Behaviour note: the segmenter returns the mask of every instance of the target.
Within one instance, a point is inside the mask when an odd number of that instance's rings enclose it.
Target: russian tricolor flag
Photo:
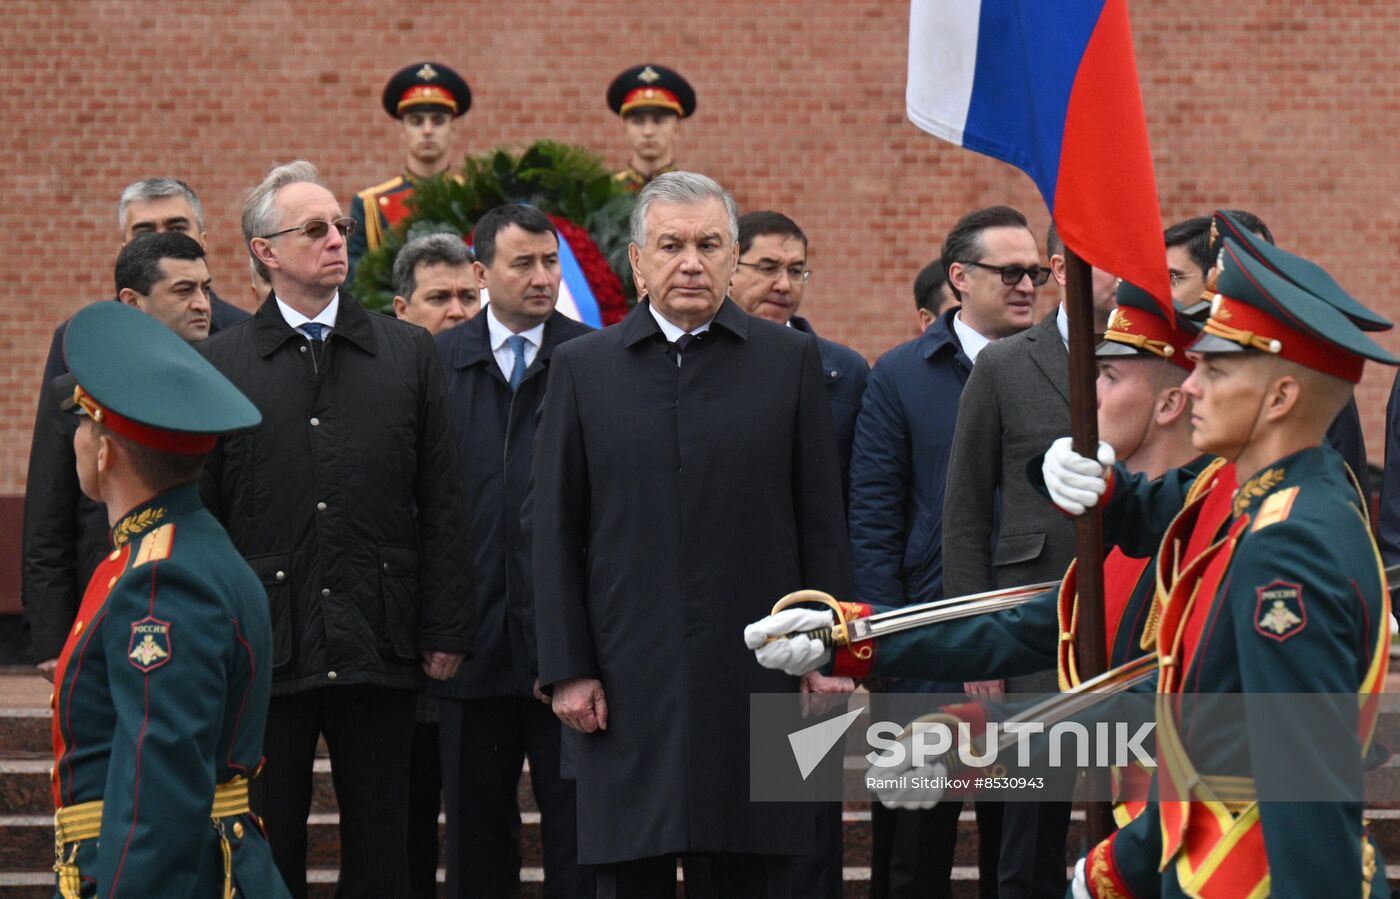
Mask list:
[[[1171,316],[1170,289],[1158,201],[1125,0],[912,0],[906,113],[916,126],[948,141],[1007,162],[1026,172],[1039,187],[1065,244],[1086,261],[1153,294]]]

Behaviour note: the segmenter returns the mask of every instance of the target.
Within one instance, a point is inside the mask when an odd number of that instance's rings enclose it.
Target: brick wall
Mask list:
[[[0,300],[0,495],[22,493],[37,381],[52,327],[87,300],[110,295],[111,266],[118,244],[114,202],[122,186],[139,177],[170,174],[190,181],[206,203],[213,272],[222,295],[247,304],[246,263],[237,235],[241,198],[272,163],[303,155],[317,162],[342,199],[396,172],[399,162],[394,126],[378,106],[386,74],[422,56],[448,61],[469,77],[476,98],[458,143],[463,153],[548,136],[593,146],[617,164],[625,158],[619,123],[602,104],[606,82],[627,63],[656,59],[681,69],[698,88],[699,112],[683,126],[682,163],[718,177],[748,210],[774,206],[806,227],[813,245],[807,312],[825,335],[851,343],[870,357],[912,335],[910,282],[960,212],[1001,201],[1023,208],[1040,232],[1048,218],[1028,179],[1008,167],[943,144],[911,127],[903,113],[908,5],[900,0],[846,2],[718,0],[696,6],[593,0],[394,4],[319,0],[231,2],[12,2],[0,31],[0,157],[6,161],[2,230],[12,238]],[[1285,245],[1320,261],[1359,296],[1393,317],[1400,316],[1400,60],[1400,5],[1380,0],[1335,0],[1324,9],[1262,0],[1150,2],[1132,2],[1139,62],[1166,221],[1233,204],[1261,213]],[[1373,456],[1378,456],[1389,372],[1369,374],[1358,394]]]

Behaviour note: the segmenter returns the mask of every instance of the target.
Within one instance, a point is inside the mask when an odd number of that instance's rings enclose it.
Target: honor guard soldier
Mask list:
[[[252,403],[181,338],[151,317],[118,303],[98,303],[77,312],[65,333],[64,352],[71,374],[56,380],[67,410],[83,416],[74,440],[81,489],[108,509],[113,549],[93,574],[56,667],[53,722],[57,892],[61,897],[288,896],[248,802],[248,783],[259,771],[271,673],[269,607],[260,582],[201,503],[198,481],[205,456],[219,435],[253,428],[262,418]]]
[[[1074,564],[1057,588],[1039,593],[1017,607],[955,619],[890,635],[832,653],[811,637],[768,638],[834,623],[831,611],[785,610],[750,626],[744,637],[761,664],[795,673],[831,662],[834,672],[860,677],[869,674],[960,681],[979,676],[1010,678],[1057,666],[1061,690],[1070,690],[1081,684],[1074,649],[1079,617]],[[1096,354],[1099,360],[1098,395],[1100,433],[1123,456],[1126,468],[1144,478],[1171,477],[1196,479],[1198,491],[1205,489],[1219,463],[1194,452],[1182,384],[1192,368],[1185,351],[1200,329],[1180,315],[1174,325],[1165,319],[1151,296],[1128,283],[1119,283],[1116,308]],[[1110,669],[1126,664],[1153,650],[1160,607],[1152,552],[1134,558],[1115,548],[1104,560],[1105,628]],[[1139,766],[1118,769],[1115,817],[1124,826],[1145,811],[1151,775]],[[936,795],[881,798],[892,807],[929,808]],[[856,603],[844,609],[848,621],[886,609]],[[952,706],[943,712],[980,721],[984,714],[976,706]]]
[[[679,133],[679,120],[693,115],[696,107],[696,95],[688,81],[673,69],[654,63],[634,66],[620,73],[608,87],[607,102],[612,111],[623,119],[631,153],[628,165],[613,175],[614,179],[630,192],[637,193],[658,174],[675,170],[675,146]]]
[[[1059,588],[1040,593],[1018,607],[900,632],[869,643],[864,659],[847,647],[832,657],[827,649],[808,637],[766,640],[834,622],[831,611],[799,610],[780,612],[754,624],[746,634],[760,664],[799,674],[831,661],[836,674],[862,677],[875,674],[959,682],[975,676],[1012,677],[1058,666],[1062,690],[1077,686],[1080,680],[1072,650],[1076,623],[1075,568],[1072,564]],[[1195,477],[1213,460],[1194,453],[1181,385],[1192,368],[1185,351],[1198,334],[1198,327],[1179,316],[1175,326],[1165,320],[1152,297],[1124,281],[1117,289],[1117,305],[1096,354],[1099,360],[1100,429],[1107,440],[1123,456],[1126,468],[1145,477]],[[1147,554],[1135,559],[1115,550],[1104,560],[1109,667],[1129,662],[1151,649],[1156,618],[1155,581]],[[878,606],[853,603],[847,619],[887,610]]]
[[[1281,802],[1302,772],[1326,775],[1336,770],[1335,758],[1321,756],[1303,715],[1246,714],[1237,728],[1200,728],[1183,694],[1206,693],[1352,694],[1357,698],[1328,739],[1351,759],[1344,782],[1356,783],[1371,740],[1388,664],[1390,606],[1385,576],[1368,525],[1364,503],[1340,456],[1322,442],[1327,426],[1350,398],[1367,359],[1393,365],[1400,362],[1363,333],[1386,323],[1324,282],[1311,283],[1319,295],[1300,289],[1300,279],[1322,271],[1295,269],[1297,256],[1265,262],[1229,236],[1223,244],[1211,313],[1193,350],[1198,366],[1184,387],[1193,401],[1195,445],[1234,462],[1242,483],[1232,498],[1224,536],[1185,564],[1170,592],[1158,631],[1160,802],[1149,810],[1156,817],[1162,850],[1147,861],[1125,855],[1112,839],[1094,848],[1077,869],[1076,896],[1133,895],[1119,869],[1157,865],[1163,896],[1362,895],[1385,872],[1364,832],[1361,803],[1340,795],[1336,801]],[[1071,468],[1092,479],[1096,472],[1080,457]],[[1279,747],[1288,747],[1287,766],[1278,764]]]
[[[409,212],[406,203],[420,181],[442,173],[450,167],[453,136],[453,121],[466,113],[471,106],[471,91],[466,81],[455,71],[441,62],[412,63],[398,71],[385,86],[381,100],[386,113],[401,122],[400,135],[405,151],[404,173],[356,194],[351,205],[351,214],[357,224],[348,242],[349,273],[346,284],[353,283],[355,267],[361,257],[383,244],[388,233]]]

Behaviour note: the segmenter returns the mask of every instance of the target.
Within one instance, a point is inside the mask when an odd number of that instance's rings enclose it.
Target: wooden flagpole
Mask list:
[[[1098,444],[1094,315],[1092,296],[1092,274],[1090,265],[1066,246],[1065,250],[1071,431],[1073,449],[1082,456],[1096,458]],[[1103,559],[1104,549],[1101,511],[1097,506],[1075,519],[1078,606],[1075,648],[1079,677],[1086,680],[1107,671],[1106,631],[1104,609]],[[1086,807],[1086,831],[1091,846],[1108,837],[1114,830],[1111,803],[1091,800]],[[1109,780],[1107,770],[1090,769],[1086,774],[1091,795],[1108,796]]]

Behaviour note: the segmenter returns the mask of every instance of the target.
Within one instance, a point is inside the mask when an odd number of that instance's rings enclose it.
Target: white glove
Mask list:
[[[801,676],[822,666],[830,658],[830,650],[816,638],[800,633],[834,626],[835,619],[832,611],[801,608],[789,608],[745,626],[744,637],[746,646],[755,652],[756,659],[763,667],[782,671],[790,676]]]
[[[903,763],[897,767],[871,766],[866,773],[866,784],[879,784],[871,788],[881,804],[890,809],[927,810],[936,806],[946,792],[943,788],[930,785],[949,775],[946,763],[933,758],[923,765],[914,768],[914,733],[932,726],[931,722],[920,720],[912,723],[907,733],[901,739],[904,749]],[[947,716],[935,716],[946,723],[950,722]]]
[[[1070,887],[1070,894],[1073,899],[1093,899],[1088,889],[1085,872],[1086,864],[1086,858],[1080,858],[1076,864]]]
[[[1099,442],[1096,462],[1073,451],[1071,437],[1062,437],[1053,442],[1043,459],[1042,474],[1052,501],[1066,513],[1077,516],[1096,505],[1106,489],[1108,474],[1115,462],[1115,454],[1110,444]]]

